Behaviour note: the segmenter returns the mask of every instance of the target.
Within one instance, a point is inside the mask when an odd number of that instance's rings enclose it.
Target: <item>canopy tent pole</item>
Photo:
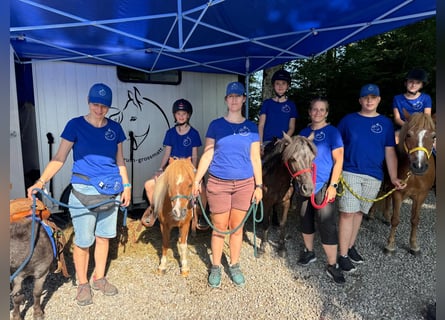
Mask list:
[[[246,98],[245,107],[245,116],[247,120],[249,117],[249,83],[250,75],[249,71],[250,65],[250,59],[248,56],[246,59],[245,68],[246,66],[245,81]]]

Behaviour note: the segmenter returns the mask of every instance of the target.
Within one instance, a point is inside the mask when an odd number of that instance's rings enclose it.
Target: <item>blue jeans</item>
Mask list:
[[[74,244],[81,248],[88,248],[94,243],[96,235],[103,238],[113,238],[116,236],[118,209],[118,205],[108,211],[98,212],[94,212],[90,211],[71,193],[69,197],[69,206],[82,207],[81,209],[77,209],[69,208],[75,235]],[[92,186],[83,184],[73,184],[72,187],[83,194],[92,195],[99,194],[97,190]],[[120,201],[120,195],[115,198]]]

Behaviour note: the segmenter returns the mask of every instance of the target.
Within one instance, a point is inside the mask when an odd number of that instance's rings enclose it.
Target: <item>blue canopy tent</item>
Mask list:
[[[230,73],[245,75],[292,60],[320,55],[330,49],[407,25],[436,15],[436,0],[318,0],[314,1],[292,0],[125,0],[78,0],[74,1],[46,0],[11,0],[10,31],[10,42],[14,51],[16,63],[31,63],[29,59],[117,65],[148,72],[158,72],[176,69],[201,72]]]

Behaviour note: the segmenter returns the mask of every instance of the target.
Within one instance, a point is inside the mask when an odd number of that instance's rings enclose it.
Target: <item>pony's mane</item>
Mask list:
[[[404,142],[406,138],[408,131],[414,128],[430,130],[435,131],[435,125],[433,120],[431,116],[427,114],[418,112],[420,113],[414,113],[410,116],[408,121],[404,123],[399,133],[399,137],[398,150],[403,153],[404,147]]]
[[[276,143],[272,142],[270,143],[274,143],[273,147],[267,150],[263,157],[263,164],[262,166],[263,174],[273,168],[277,162],[277,161],[281,161],[281,154],[284,149],[286,146],[286,141],[283,140],[285,139],[281,139],[274,142]]]
[[[294,154],[298,153],[302,153],[308,157],[311,153],[315,157],[317,153],[317,149],[315,145],[312,141],[307,138],[303,136],[298,135],[292,137],[292,141],[283,151],[283,161],[287,161],[294,156]]]
[[[182,177],[183,181],[187,181],[191,184],[193,183],[194,175],[194,168],[190,160],[191,159],[173,159],[169,164],[162,175],[156,180],[155,188],[153,195],[154,209],[157,213],[159,209],[163,207],[165,197],[168,193],[169,186],[177,184],[178,178]]]

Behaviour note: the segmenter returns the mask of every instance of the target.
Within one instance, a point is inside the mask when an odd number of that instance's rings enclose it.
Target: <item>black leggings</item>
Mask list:
[[[307,234],[311,234],[315,233],[315,224],[318,224],[319,231],[322,244],[329,245],[334,245],[338,244],[337,219],[337,215],[336,202],[326,204],[326,206],[320,209],[315,209],[312,205],[310,197],[306,197],[298,196],[298,201],[301,201],[301,208],[300,212],[302,233]],[[316,203],[320,205],[324,199],[327,187],[326,183],[319,192],[315,196]]]

